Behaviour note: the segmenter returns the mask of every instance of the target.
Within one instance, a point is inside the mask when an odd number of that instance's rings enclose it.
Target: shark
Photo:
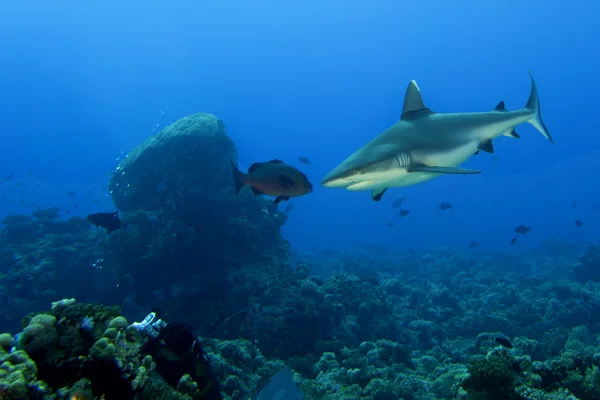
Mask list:
[[[398,121],[353,153],[327,174],[321,182],[322,186],[332,188],[344,188],[350,191],[360,191],[371,190],[371,196],[374,201],[379,201],[388,188],[404,187],[421,183],[437,177],[450,174],[467,175],[480,174],[480,170],[468,169],[460,167],[466,160],[482,151],[489,153],[494,153],[493,140],[501,136],[520,138],[514,127],[528,122],[535,128],[550,142],[555,143],[542,119],[537,88],[533,75],[529,72],[531,87],[529,98],[524,108],[512,111],[507,110],[503,100],[494,109],[486,112],[452,113],[438,113],[425,106],[418,84],[413,79],[409,84],[405,94],[402,112]]]

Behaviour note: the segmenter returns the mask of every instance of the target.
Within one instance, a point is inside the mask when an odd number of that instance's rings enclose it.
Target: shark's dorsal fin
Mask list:
[[[404,103],[402,112],[401,119],[405,119],[417,116],[432,114],[432,111],[424,105],[420,91],[420,90],[415,80],[412,80],[409,84],[405,94]]]

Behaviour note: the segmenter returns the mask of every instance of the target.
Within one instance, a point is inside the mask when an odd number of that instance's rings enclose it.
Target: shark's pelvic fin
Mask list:
[[[488,153],[494,153],[494,149],[493,147],[492,140],[488,140],[481,142],[478,147],[479,150],[484,151]]]
[[[531,79],[531,89],[529,98],[525,107],[527,109],[534,112],[534,116],[531,120],[527,121],[533,126],[548,140],[552,143],[554,143],[553,139],[542,120],[540,107],[538,94],[536,84],[531,72],[529,70],[529,74]]]
[[[433,112],[428,108],[424,105],[420,91],[420,90],[415,80],[412,80],[409,84],[405,94],[404,103],[402,112],[401,119],[405,119],[413,117],[432,114]]]
[[[372,190],[371,195],[373,200],[378,202],[379,201],[380,201],[385,192],[386,192],[387,188],[382,188],[384,189],[376,189]]]
[[[418,165],[414,165],[409,168],[408,172],[426,172],[442,174],[478,174],[482,172],[478,170],[473,170],[456,167],[444,167],[432,166]]]
[[[520,138],[520,135],[516,132],[514,128],[510,131],[508,131],[503,134],[505,136],[507,136],[513,138]]]

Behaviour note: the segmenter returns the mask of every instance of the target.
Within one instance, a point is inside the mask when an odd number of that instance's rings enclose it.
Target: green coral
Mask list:
[[[107,338],[103,338],[94,343],[94,344],[90,351],[90,355],[95,359],[103,361],[109,361],[114,360],[116,353],[116,348]]]
[[[108,325],[108,329],[114,329],[118,331],[123,330],[129,326],[128,322],[127,321],[124,317],[120,316],[114,318],[110,321]]]
[[[0,394],[5,394],[7,399],[13,399],[17,400],[30,398],[34,393],[40,397],[49,392],[45,383],[37,380],[37,366],[29,357],[25,351],[19,350],[9,353],[5,352],[2,348],[0,351]]]
[[[0,349],[2,349],[6,351],[10,350],[14,344],[14,339],[12,335],[8,333],[4,333],[0,334]]]
[[[58,338],[56,327],[56,319],[54,316],[45,314],[38,314],[31,319],[19,338],[18,346],[29,353],[36,353],[56,346]]]
[[[487,356],[473,355],[469,361],[468,370],[470,377],[463,383],[463,387],[468,393],[467,399],[486,399],[490,400],[495,399],[501,400],[518,399],[518,396],[515,391],[515,382],[518,375],[517,372],[518,364],[515,358],[502,348],[490,351]]]

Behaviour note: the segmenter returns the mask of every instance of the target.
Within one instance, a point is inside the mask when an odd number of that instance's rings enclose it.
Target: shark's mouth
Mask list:
[[[374,180],[367,180],[359,182],[355,183],[352,183],[347,186],[346,185],[346,189],[350,191],[354,191],[369,190],[376,181]]]

